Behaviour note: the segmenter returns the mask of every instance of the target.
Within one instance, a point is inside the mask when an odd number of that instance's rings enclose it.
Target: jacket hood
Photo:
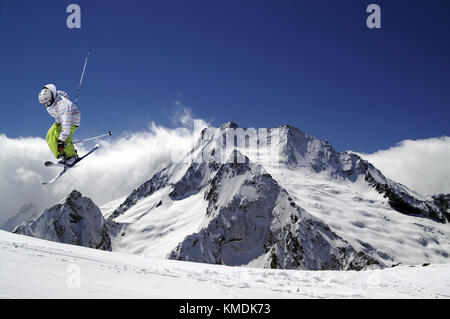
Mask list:
[[[53,84],[47,84],[43,87],[50,89],[49,90],[52,92],[53,96],[55,99],[56,101],[57,93],[56,86]]]

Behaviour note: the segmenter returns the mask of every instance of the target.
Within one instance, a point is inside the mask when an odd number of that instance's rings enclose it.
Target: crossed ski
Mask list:
[[[69,166],[67,165],[55,163],[50,161],[46,161],[44,164],[45,166],[50,167],[54,166],[59,167],[63,167],[63,169],[59,174],[49,181],[48,182],[44,182],[41,184],[46,185],[51,184],[61,177],[61,176],[74,167],[82,160],[91,154],[96,150],[99,148],[99,144],[96,144],[90,151],[81,157],[76,160],[73,164]]]

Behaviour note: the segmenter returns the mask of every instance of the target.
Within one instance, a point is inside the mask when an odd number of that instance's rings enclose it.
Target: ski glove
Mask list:
[[[59,140],[58,141],[58,145],[57,143],[58,151],[58,152],[62,152],[63,151],[65,147],[65,143],[63,141]]]

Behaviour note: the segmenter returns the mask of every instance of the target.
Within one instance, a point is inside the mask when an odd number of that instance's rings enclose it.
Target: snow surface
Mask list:
[[[211,299],[220,298],[405,298],[450,298],[450,264],[439,264],[426,266],[401,266],[380,270],[356,271],[313,271],[262,269],[243,267],[235,267],[150,258],[145,256],[103,251],[89,248],[52,242],[7,232],[0,230],[0,298],[195,298]],[[79,286],[72,280],[75,273],[79,273]]]
[[[140,200],[122,215],[115,219],[115,221],[127,225],[119,235],[112,240],[112,247],[113,251],[139,254],[144,254],[156,258],[166,258],[172,249],[188,235],[197,231],[203,220],[205,214],[207,203],[204,199],[202,193],[191,196],[181,200],[173,201],[168,194],[172,191],[172,187],[166,187],[156,191],[152,195]]]
[[[279,168],[269,165],[264,165],[267,170],[291,195],[295,202],[311,214],[325,222],[331,229],[351,243],[354,247],[369,248],[375,250],[388,261],[395,263],[412,264],[419,264],[424,262],[437,263],[448,263],[450,248],[450,223],[442,224],[429,219],[401,214],[390,207],[388,200],[362,180],[351,183],[330,178],[325,174],[312,173],[301,169],[292,170],[284,168]]]
[[[403,214],[393,209],[389,204],[388,199],[378,192],[364,180],[363,176],[359,175],[353,181],[336,174],[333,161],[329,159],[323,162],[327,165],[324,170],[317,172],[309,168],[317,159],[323,160],[323,149],[328,149],[328,143],[321,141],[326,144],[322,150],[317,146],[319,140],[308,136],[294,129],[296,139],[312,140],[312,144],[304,147],[309,148],[306,159],[296,151],[303,145],[297,141],[298,145],[287,148],[296,155],[293,166],[282,157],[280,162],[271,148],[270,150],[258,149],[258,156],[253,148],[237,148],[252,160],[257,160],[278,183],[287,190],[297,205],[303,208],[309,213],[323,221],[335,232],[356,248],[375,252],[388,264],[450,263],[450,223],[440,223],[427,218]],[[420,200],[430,200],[425,196],[406,190]],[[372,177],[379,182],[384,182],[378,173],[372,172]],[[343,158],[351,158],[352,154],[340,153]],[[281,144],[277,149],[285,150]],[[286,142],[281,137],[280,144]],[[395,186],[406,188],[399,184]]]
[[[105,219],[107,219],[121,203],[123,203],[126,198],[126,196],[124,196],[106,203],[103,205],[99,207]]]

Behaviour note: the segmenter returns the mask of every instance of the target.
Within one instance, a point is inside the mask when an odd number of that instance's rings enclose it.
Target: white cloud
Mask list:
[[[174,112],[174,114],[171,119],[173,124],[176,125],[182,125],[183,127],[192,128],[194,123],[194,117],[192,113],[192,109],[184,103],[181,96],[176,99],[174,105],[175,103],[176,108]]]
[[[372,154],[366,154],[356,153],[381,170],[386,177],[401,183],[413,190],[422,194],[427,195],[442,193],[450,193],[450,137],[445,136],[438,138],[432,138],[420,140],[404,140],[395,146],[385,150],[380,150]]]
[[[0,137],[0,225],[9,218],[16,214],[25,203],[33,203],[41,209],[50,207],[58,202],[74,189],[78,190],[85,196],[89,197],[99,206],[112,200],[128,195],[135,188],[150,178],[156,172],[179,159],[190,150],[199,132],[198,125],[202,128],[207,125],[204,121],[196,120],[197,131],[193,130],[194,125],[190,110],[186,109],[181,115],[180,121],[185,127],[171,129],[159,126],[152,122],[146,131],[126,133],[117,138],[98,140],[101,148],[84,161],[76,168],[70,171],[54,184],[48,185],[40,184],[50,179],[58,173],[60,168],[44,167],[43,162],[53,158],[44,139],[35,137],[19,138],[9,138],[1,133]],[[83,146],[78,146],[78,154],[83,154],[96,142]]]

